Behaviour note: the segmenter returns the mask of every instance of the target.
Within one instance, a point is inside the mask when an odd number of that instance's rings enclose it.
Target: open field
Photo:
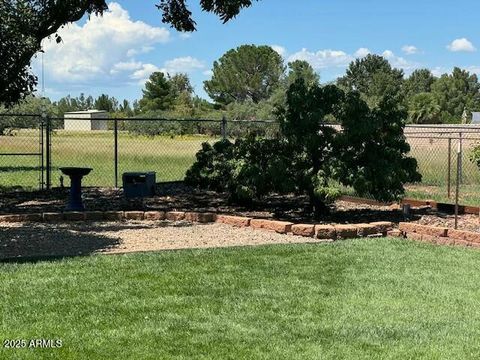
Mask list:
[[[201,147],[202,142],[214,140],[213,138],[200,136],[179,136],[172,138],[168,136],[145,137],[141,136],[131,136],[127,133],[120,133],[118,142],[119,154],[119,180],[121,184],[121,173],[129,171],[157,171],[157,181],[166,181],[183,180],[186,171],[194,162],[196,153]],[[61,174],[58,168],[64,166],[70,166],[93,167],[93,172],[84,179],[85,186],[114,186],[114,140],[112,132],[69,132],[58,130],[52,137],[52,178],[53,186],[60,186],[59,178]],[[13,157],[0,157],[0,167],[1,171],[0,186],[20,186],[30,188],[38,188],[38,174],[39,158],[35,156],[17,156]],[[34,131],[22,131],[16,136],[0,136],[0,153],[39,152],[38,132]],[[68,179],[65,179],[65,185],[68,186]]]
[[[480,288],[480,251],[461,248],[442,247],[391,239],[373,239],[348,241],[319,245],[279,245],[242,248],[172,251],[156,253],[105,256],[101,255],[50,261],[0,264],[1,308],[0,332],[3,339],[61,339],[63,347],[54,349],[0,349],[0,358],[47,359],[193,359],[450,359],[475,359],[480,357]]]
[[[194,161],[196,152],[200,149],[202,142],[216,140],[206,136],[160,136],[154,137],[132,136],[122,131],[119,136],[119,176],[126,171],[157,171],[157,181],[183,180],[186,171]],[[88,186],[114,186],[114,142],[112,132],[68,132],[59,129],[52,137],[52,178],[53,186],[59,186],[60,166],[80,166],[93,167],[94,171],[86,177],[84,183]],[[451,183],[452,195],[450,200],[447,196],[448,162],[448,139],[421,138],[414,134],[408,138],[412,148],[411,153],[418,161],[420,171],[423,177],[422,183],[406,187],[408,197],[433,199],[439,201],[453,201],[456,177],[456,152],[458,140],[451,140]],[[21,186],[27,188],[38,188],[39,167],[39,158],[35,156],[17,156],[15,157],[0,157],[0,187]],[[475,205],[480,203],[480,171],[475,164],[470,161],[471,150],[479,141],[471,139],[463,139],[463,162],[462,181],[460,189],[460,199],[462,203]],[[39,152],[38,132],[31,130],[21,130],[14,136],[0,136],[0,153],[15,152]],[[68,187],[68,178],[64,184]]]

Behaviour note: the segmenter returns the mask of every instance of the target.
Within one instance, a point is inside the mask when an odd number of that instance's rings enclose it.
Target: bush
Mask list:
[[[222,142],[210,147],[207,143],[197,155],[197,161],[187,173],[187,182],[192,185],[228,192],[232,200],[243,203],[248,203],[270,193],[284,193],[295,192],[309,196],[312,211],[319,215],[327,211],[329,206],[341,193],[333,184],[338,183],[353,187],[360,195],[370,194],[379,201],[398,200],[404,193],[403,183],[420,181],[416,160],[407,156],[410,149],[403,134],[405,113],[396,98],[387,94],[371,109],[357,92],[345,93],[335,85],[306,87],[302,80],[298,80],[288,89],[286,106],[278,110],[280,133],[277,138],[267,139],[252,134],[234,143]],[[325,124],[325,120],[332,116],[339,120],[343,128],[340,133]]]
[[[185,182],[190,185],[212,190],[228,193],[232,201],[242,204],[249,204],[267,194],[273,192],[285,193],[294,190],[293,183],[285,180],[285,174],[288,168],[288,156],[281,141],[277,139],[265,139],[251,135],[234,143],[227,140],[220,141],[212,145],[204,143],[201,150],[196,155],[197,161],[187,172]]]
[[[470,160],[474,163],[480,168],[480,144],[477,144],[472,150],[472,152],[470,156]]]

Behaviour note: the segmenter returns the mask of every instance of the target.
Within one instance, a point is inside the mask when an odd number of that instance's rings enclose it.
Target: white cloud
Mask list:
[[[431,69],[432,74],[436,77],[440,77],[442,74],[451,72],[451,71],[446,69],[446,68],[439,66],[438,66]]]
[[[170,32],[166,29],[149,25],[141,21],[135,21],[131,19],[128,12],[117,3],[113,2],[109,4],[109,10],[102,16],[92,16],[82,26],[74,23],[60,30],[59,34],[64,41],[58,45],[54,40],[45,40],[43,46],[45,53],[45,67],[47,75],[47,80],[59,83],[84,84],[101,81],[120,82],[128,79],[132,71],[137,71],[145,65],[132,58],[136,55],[146,53],[154,49],[155,45],[165,43],[170,40]]]
[[[173,59],[166,61],[161,68],[155,65],[151,64],[143,64],[132,73],[130,77],[131,79],[137,81],[141,86],[145,83],[153,72],[162,72],[165,74],[173,75],[179,73],[191,73],[196,71],[205,69],[205,66],[203,62],[197,59],[190,56]]]
[[[332,49],[320,50],[315,52],[304,49],[291,55],[287,61],[302,60],[309,62],[315,70],[330,68],[346,68],[349,64],[349,63],[357,58],[363,58],[372,52],[367,48],[359,48],[353,55],[340,50],[330,50]],[[419,67],[417,63],[408,61],[404,58],[397,56],[392,50],[386,50],[380,54],[389,61],[393,67],[401,68],[407,72]]]
[[[347,66],[354,58],[343,51],[335,50],[328,49],[315,52],[311,52],[304,48],[300,51],[291,55],[288,59],[288,61],[303,60],[309,62],[312,67],[317,70],[329,67],[343,67]]]
[[[119,72],[126,71],[131,71],[136,70],[142,67],[142,63],[140,62],[133,61],[130,61],[126,62],[121,62],[114,64],[110,72],[111,74],[115,74]]]
[[[405,54],[410,55],[417,54],[419,52],[418,48],[412,45],[406,45],[402,47],[402,50]]]
[[[156,66],[152,64],[142,64],[141,68],[133,72],[130,77],[131,79],[140,81],[138,82],[142,84],[143,84],[153,72],[156,72],[161,70]]]
[[[286,48],[279,45],[271,45],[271,48],[275,51],[280,55],[283,57],[286,57],[287,53]]]
[[[472,73],[474,73],[478,75],[480,75],[480,66],[476,65],[472,65],[474,66],[469,66],[465,69],[468,71]]]
[[[367,48],[360,48],[355,52],[354,56],[357,58],[361,58],[365,57],[371,53],[371,51]]]
[[[204,70],[202,74],[208,77],[212,77],[214,73],[213,72],[212,70]]]
[[[388,60],[393,67],[400,68],[406,71],[407,72],[411,71],[419,67],[419,64],[412,62],[409,61],[402,57],[396,56],[394,52],[390,50],[385,50],[381,55]]]
[[[163,71],[170,74],[183,73],[189,73],[196,70],[200,70],[205,68],[205,64],[201,61],[197,59],[190,56],[182,57],[169,60],[165,62]]]
[[[453,52],[473,52],[477,50],[474,46],[468,39],[464,38],[453,40],[452,43],[447,46],[447,49]]]
[[[432,68],[431,71],[434,76],[439,77],[444,74],[448,74],[451,75],[453,71],[453,68],[447,68],[442,66],[439,66]],[[476,65],[472,65],[470,66],[462,67],[460,68],[474,74],[480,75],[480,66]]]

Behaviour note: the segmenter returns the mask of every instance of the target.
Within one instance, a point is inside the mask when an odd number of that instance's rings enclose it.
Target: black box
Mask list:
[[[156,177],[156,172],[127,172],[122,175],[123,184],[123,188],[124,194],[126,198],[137,198],[150,197],[155,195]]]

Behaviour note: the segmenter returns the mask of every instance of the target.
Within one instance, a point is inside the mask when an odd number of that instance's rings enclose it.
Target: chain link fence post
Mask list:
[[[119,189],[118,188],[118,121],[115,117],[114,122],[114,174],[115,188]]]
[[[459,181],[461,185],[463,182],[463,133],[461,132],[459,132],[459,152],[458,156],[460,157],[459,164]]]
[[[451,146],[452,140],[449,136],[448,141],[448,150],[447,169],[447,196],[450,200],[451,196]]]
[[[454,228],[458,230],[458,226],[459,204],[459,193],[460,189],[461,167],[461,160],[462,152],[461,137],[458,145],[457,152],[457,172],[456,179],[457,179],[456,183],[455,204],[455,224]]]
[[[49,116],[45,114],[46,125],[45,123],[46,135],[46,139],[45,143],[46,149],[46,190],[50,190],[51,188],[51,130],[52,132],[51,125],[51,120]]]

